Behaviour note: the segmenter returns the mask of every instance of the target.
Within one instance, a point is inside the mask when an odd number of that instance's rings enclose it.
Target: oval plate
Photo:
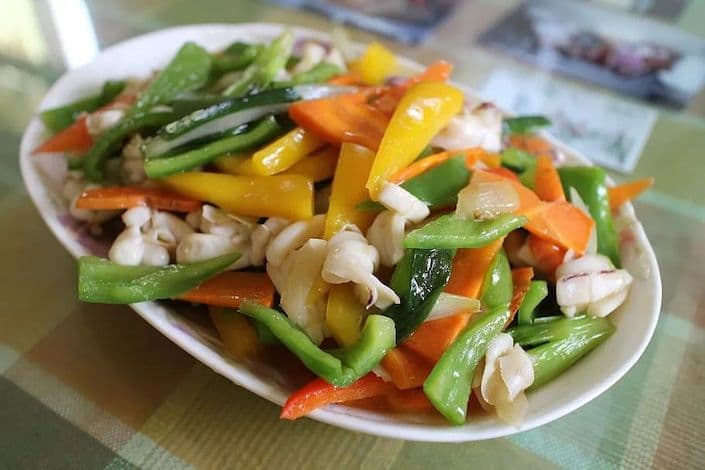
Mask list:
[[[638,225],[635,230],[636,243],[644,254],[648,270],[646,275],[635,279],[631,293],[624,305],[611,316],[618,329],[611,338],[557,379],[529,396],[529,412],[521,428],[510,426],[489,415],[477,416],[463,426],[451,426],[437,416],[388,414],[332,405],[310,414],[313,419],[351,430],[382,436],[421,441],[471,441],[505,436],[553,421],[577,409],[607,390],[631,368],[644,351],[655,329],[661,305],[661,283],[657,262],[643,229]],[[123,77],[143,77],[166,64],[185,41],[194,41],[210,50],[219,50],[234,40],[267,41],[279,34],[284,26],[272,24],[203,24],[166,29],[130,39],[106,49],[91,63],[63,75],[51,88],[39,107],[43,109],[67,103],[99,89],[105,80]],[[214,332],[188,320],[169,304],[146,302],[130,306],[145,320],[194,357],[231,381],[276,404],[282,405],[293,388],[283,374],[265,363],[240,361],[227,356]],[[96,251],[92,243],[68,220],[65,204],[59,198],[60,186],[35,162],[46,159],[32,157],[31,152],[47,135],[39,119],[34,117],[23,135],[20,151],[20,164],[25,185],[42,218],[63,246],[76,258]],[[589,161],[576,152],[547,136],[569,163],[589,165]],[[326,33],[302,28],[290,28],[297,38],[330,39]],[[410,73],[420,70],[422,66],[407,59],[400,59],[401,70]],[[478,97],[473,91],[461,86],[469,97]],[[633,207],[627,206],[623,210],[633,215]]]

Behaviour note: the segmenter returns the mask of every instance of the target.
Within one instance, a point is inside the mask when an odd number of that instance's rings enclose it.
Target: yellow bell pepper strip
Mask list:
[[[363,318],[366,312],[365,306],[362,304],[355,293],[353,284],[348,283],[331,286],[328,296],[326,315],[326,323],[333,337],[340,346],[345,347],[352,345],[358,340],[360,333]]]
[[[219,171],[233,175],[244,176],[259,176],[255,171],[252,162],[251,155],[245,154],[234,154],[230,155],[224,155],[214,160],[213,164]]]
[[[323,146],[325,142],[314,135],[310,132],[298,127],[252,154],[252,166],[255,172],[263,176],[267,176],[280,173],[290,168],[312,152]]]
[[[410,164],[429,143],[434,136],[460,111],[463,103],[463,93],[456,88],[441,82],[423,82],[414,86],[404,95],[394,113],[384,134],[377,153],[366,185],[372,199],[376,200],[384,184],[393,175]]]
[[[340,150],[336,147],[332,146],[326,146],[308,156],[281,174],[292,175],[296,174],[304,176],[315,182],[325,181],[333,177],[335,172],[339,157]]]
[[[280,217],[296,220],[313,217],[313,185],[310,179],[297,175],[282,175],[253,177],[204,172],[187,172],[167,177],[161,180],[168,188],[181,194],[203,201],[207,201],[233,213],[258,217]]]
[[[260,346],[256,329],[245,316],[233,309],[229,309],[218,307],[209,307],[209,311],[210,317],[216,329],[226,351],[235,357],[241,359],[251,357],[257,353]]]
[[[365,185],[371,167],[375,157],[373,152],[366,148],[352,144],[344,143],[341,148],[340,155],[334,177],[324,231],[324,238],[328,239],[333,236],[347,224],[353,224],[363,231],[367,229],[374,219],[376,214],[357,210],[357,205],[368,197]],[[344,347],[354,343],[359,336],[360,329],[365,312],[365,308],[356,297],[352,285],[346,284],[333,287],[329,295],[326,316],[326,323],[336,341]]]
[[[350,66],[351,71],[358,74],[364,84],[375,85],[382,83],[385,78],[393,74],[397,67],[397,63],[396,58],[392,52],[378,42],[371,42],[361,57],[353,62]]]
[[[337,233],[344,225],[355,224],[360,230],[365,231],[373,221],[375,215],[357,210],[357,205],[367,199],[367,192],[365,185],[371,168],[375,159],[374,153],[365,147],[344,143],[341,148],[340,155],[334,176],[324,232],[324,238],[328,239]]]

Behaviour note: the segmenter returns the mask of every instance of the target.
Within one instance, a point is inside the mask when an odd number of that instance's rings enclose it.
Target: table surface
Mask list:
[[[76,9],[86,6],[101,48],[134,35],[173,25],[206,22],[281,22],[328,29],[332,26],[323,16],[280,8],[263,2],[220,0],[207,2],[160,0],[34,2],[30,0],[11,0],[0,19],[0,260],[0,421],[0,468],[199,467],[292,467],[325,468],[331,466],[375,468],[528,467],[636,467],[703,468],[705,448],[700,441],[705,435],[705,368],[705,190],[702,151],[705,146],[705,100],[701,94],[685,112],[661,111],[633,176],[656,175],[656,187],[637,204],[637,211],[655,248],[663,279],[663,309],[655,336],[639,363],[614,387],[578,411],[551,424],[507,438],[467,444],[434,444],[407,442],[352,433],[309,420],[280,422],[277,407],[234,385],[191,358],[126,307],[80,304],[76,299],[76,264],[46,229],[23,188],[17,162],[19,138],[37,103],[64,68],[49,5],[65,7],[63,21],[76,21]],[[500,67],[527,74],[542,73],[473,45],[476,36],[516,3],[514,1],[466,1],[423,47],[414,48],[388,43],[396,50],[426,63],[441,56],[457,63],[457,80],[479,87],[492,71]],[[700,37],[705,36],[705,4],[693,0],[676,24]],[[371,35],[353,30],[354,38],[369,39]]]

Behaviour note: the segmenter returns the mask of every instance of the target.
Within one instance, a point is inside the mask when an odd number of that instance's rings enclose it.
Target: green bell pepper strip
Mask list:
[[[453,214],[446,214],[409,233],[404,240],[404,247],[409,248],[427,249],[438,248],[448,249],[457,248],[476,248],[484,246],[493,241],[506,235],[510,232],[523,226],[527,221],[526,217],[509,214],[503,214],[492,219],[479,221],[471,218],[463,218],[457,217]]]
[[[127,266],[114,263],[108,260],[92,256],[84,256],[79,259],[79,276],[78,285],[79,299],[84,302],[118,304],[125,304],[177,297],[197,286],[204,281],[227,268],[240,257],[240,253],[230,253],[201,262],[181,265],[156,266]]]
[[[221,75],[225,73],[241,70],[250,65],[260,53],[263,49],[263,45],[253,44],[249,44],[241,42],[235,42],[221,52],[213,56],[212,71],[214,75]]]
[[[458,192],[468,184],[470,177],[470,173],[465,162],[465,157],[458,155],[427,171],[401,184],[402,187],[431,208],[436,209],[456,205]],[[384,210],[384,206],[377,202],[369,200],[358,204],[357,209],[363,211],[379,211]]]
[[[285,67],[293,49],[294,39],[293,34],[289,31],[285,31],[267,46],[263,48],[254,60],[243,72],[241,77],[227,88],[223,93],[226,96],[234,97],[241,96],[253,88],[260,89],[267,87],[272,81],[279,71]]]
[[[450,422],[455,425],[461,425],[465,423],[467,415],[467,407],[476,368],[479,362],[485,355],[491,341],[499,334],[510,317],[510,312],[507,304],[494,307],[481,316],[465,329],[443,354],[430,373],[423,385],[424,392],[435,408]]]
[[[299,85],[304,84],[323,83],[333,77],[342,73],[343,71],[339,66],[326,62],[320,62],[310,69],[294,75],[289,81],[281,82],[274,82],[272,87],[276,88]]]
[[[502,305],[509,305],[512,300],[513,294],[513,285],[511,269],[508,259],[504,250],[502,248],[493,259],[483,279],[480,294],[480,299],[481,305],[491,308]]]
[[[446,285],[450,277],[454,250],[412,250],[407,251],[395,269],[390,285],[400,297],[402,303],[389,307],[382,314],[394,320],[396,331],[397,344],[409,336],[426,319]]]
[[[193,91],[201,88],[208,82],[212,61],[211,55],[200,46],[192,42],[187,42],[182,46],[168,65],[161,71],[140,96],[131,111],[132,115],[151,110],[155,106],[165,104],[185,92]]]
[[[608,319],[583,316],[573,318],[559,317],[559,318],[546,321],[537,321],[531,325],[519,325],[508,329],[507,331],[514,339],[514,341],[522,346],[536,346],[545,343],[564,339],[572,335],[589,333],[596,330],[610,329],[611,324]]]
[[[110,152],[118,148],[126,137],[145,128],[158,128],[174,120],[176,116],[172,111],[158,111],[126,116],[113,127],[104,132],[94,143],[90,150],[81,158],[85,174],[91,181],[99,181],[103,179],[104,174],[103,167],[104,163]]]
[[[51,131],[55,133],[73,124],[79,115],[85,112],[91,112],[113,101],[116,96],[120,94],[125,87],[126,81],[106,81],[99,94],[81,99],[72,103],[46,110],[40,113],[40,117],[45,126]]]
[[[270,116],[257,124],[250,130],[240,134],[224,138],[180,154],[162,158],[147,158],[145,162],[145,171],[148,177],[153,179],[165,177],[175,173],[186,171],[211,162],[219,156],[232,152],[239,152],[256,147],[270,141],[284,131],[285,127],[279,124],[274,117]]]
[[[517,313],[517,323],[520,325],[530,325],[534,323],[535,312],[536,308],[548,294],[548,289],[546,281],[540,280],[535,280],[531,282]]]
[[[540,115],[525,115],[512,118],[505,118],[503,123],[508,132],[514,134],[523,134],[531,132],[541,128],[549,126],[552,124],[550,120],[544,116]]]
[[[245,301],[240,307],[240,313],[250,317],[266,326],[280,342],[303,362],[306,367],[317,375],[331,384],[339,387],[348,386],[367,373],[382,359],[388,350],[395,346],[394,338],[395,334],[393,321],[380,315],[369,315],[360,334],[360,339],[353,345],[343,350],[337,350],[332,354],[321,349],[313,343],[307,335],[299,329],[284,315],[278,311],[261,305]]]
[[[613,334],[616,328],[607,320],[603,322],[593,322],[590,328],[585,328],[581,333],[574,333],[563,339],[550,342],[538,347],[529,350],[528,353],[534,363],[534,380],[528,391],[534,390],[556,378],[581,358],[602,343]]]
[[[621,264],[620,260],[618,236],[614,227],[606,182],[606,174],[603,169],[593,166],[581,166],[577,167],[562,167],[558,169],[559,174],[566,196],[570,198],[570,187],[574,188],[588,207],[590,214],[595,221],[598,244],[598,252],[609,257],[615,266],[619,268]]]

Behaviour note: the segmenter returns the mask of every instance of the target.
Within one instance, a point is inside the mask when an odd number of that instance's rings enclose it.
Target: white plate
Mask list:
[[[435,417],[378,413],[341,406],[330,406],[309,415],[314,419],[351,430],[389,437],[422,441],[472,441],[505,436],[545,424],[577,409],[607,390],[631,368],[646,348],[656,326],[661,304],[661,282],[655,255],[640,225],[635,231],[637,242],[643,251],[649,270],[647,277],[635,279],[631,293],[625,304],[611,317],[617,327],[616,334],[560,377],[529,396],[530,411],[520,430],[502,423],[492,416],[479,417],[462,426],[452,426]],[[194,41],[211,50],[222,48],[234,40],[255,41],[269,40],[281,31],[282,25],[266,24],[243,24],[239,25],[203,24],[172,28],[133,38],[104,50],[92,63],[64,75],[52,87],[40,105],[42,109],[67,103],[100,88],[104,80],[133,76],[144,76],[166,64],[184,41]],[[162,333],[200,361],[237,384],[278,405],[282,405],[292,388],[276,370],[266,364],[239,362],[227,357],[213,333],[191,322],[177,312],[160,303],[147,302],[132,305],[133,309]],[[35,117],[25,130],[20,149],[21,170],[28,191],[45,222],[57,238],[75,258],[89,253],[85,241],[66,220],[66,208],[56,195],[56,186],[39,171],[31,152],[46,136],[42,123]],[[555,141],[569,163],[590,164],[585,158]],[[302,28],[291,28],[297,37],[328,39],[327,34]],[[420,65],[405,59],[400,63],[408,72],[419,70]],[[468,95],[477,96],[470,90],[464,89]],[[632,207],[624,209],[631,213]]]

